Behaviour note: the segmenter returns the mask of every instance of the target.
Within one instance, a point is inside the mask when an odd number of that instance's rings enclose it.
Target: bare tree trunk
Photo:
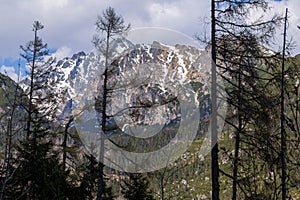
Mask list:
[[[37,38],[37,33],[38,29],[36,28],[35,27],[34,34],[34,49],[32,61],[31,72],[30,76],[31,76],[29,92],[29,100],[28,111],[27,128],[27,140],[28,140],[31,133],[32,114],[33,112],[33,100],[34,82],[35,66],[37,50],[36,48],[37,44],[38,36]]]
[[[66,150],[67,148],[68,130],[70,128],[70,124],[71,124],[74,118],[71,116],[68,121],[66,125],[65,126],[64,133],[64,137],[62,145],[63,153],[63,158],[62,162],[63,166],[63,171],[67,170],[66,169],[67,152]]]
[[[104,150],[105,152],[104,146],[104,142],[106,130],[106,124],[107,118],[106,111],[108,92],[108,88],[107,84],[108,78],[108,64],[109,66],[108,60],[109,46],[110,32],[108,29],[107,35],[106,42],[105,68],[104,72],[103,89],[102,109],[102,115],[101,120],[102,132],[100,135],[100,150],[98,172],[99,174],[98,185],[97,200],[102,200],[103,187],[104,183],[104,163],[103,165],[104,157]]]
[[[215,200],[219,200],[219,174],[218,153],[218,144],[217,139],[218,141],[217,124],[217,102],[216,104],[217,99],[216,74],[216,30],[215,7],[215,1],[213,0],[211,2],[211,36],[212,48],[211,52],[212,58],[211,68],[212,72],[211,95],[212,101],[212,105],[211,126],[211,132],[212,136],[211,141],[212,150],[211,155],[211,160],[212,180],[212,199]]]
[[[164,200],[164,173],[161,177],[160,181],[161,187],[160,186],[161,194],[161,200]]]
[[[239,157],[240,141],[240,137],[242,125],[241,110],[241,72],[240,67],[239,65],[238,76],[238,106],[237,110],[238,118],[238,128],[236,132],[235,143],[234,157],[233,170],[233,183],[232,196],[232,200],[236,200],[237,199],[237,195],[238,173],[238,161]]]
[[[286,9],[285,19],[284,32],[283,50],[282,59],[282,68],[281,87],[281,152],[282,172],[281,180],[282,192],[282,200],[286,200],[286,156],[286,138],[284,125],[285,121],[284,110],[284,81],[285,61],[285,53],[286,41],[286,37],[287,21],[288,9]]]

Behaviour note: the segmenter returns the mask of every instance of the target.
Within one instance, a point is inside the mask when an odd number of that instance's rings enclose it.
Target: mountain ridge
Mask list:
[[[161,71],[158,73],[164,73],[166,78],[174,81],[179,78],[181,84],[189,83],[192,79],[195,80],[200,81],[199,68],[200,70],[199,64],[201,64],[201,56],[204,51],[191,46],[179,45],[171,46],[162,44],[155,41],[151,44],[134,44],[127,40],[118,38],[111,43],[110,56],[109,63],[120,60],[117,72],[118,76],[114,78],[121,78],[125,68],[136,68],[144,64],[155,63],[161,66]],[[70,108],[76,103],[77,107],[84,107],[82,105],[78,106],[81,102],[93,102],[97,92],[97,88],[102,81],[102,76],[105,63],[105,57],[99,53],[93,52],[87,53],[80,51],[71,57],[67,57],[56,62],[55,66],[56,72],[52,76],[56,83],[56,92],[61,93],[65,91],[65,98],[59,110],[61,119],[67,116],[65,113],[71,114]],[[21,83],[22,88],[26,90],[28,86],[26,83],[29,79],[27,76]]]

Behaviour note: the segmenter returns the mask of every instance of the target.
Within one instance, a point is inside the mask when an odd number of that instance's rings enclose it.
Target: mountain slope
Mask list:
[[[134,45],[130,41],[123,39],[116,39],[111,45],[111,55],[109,62],[117,64],[109,81],[127,82],[123,78],[131,78],[129,73],[136,71],[151,65],[155,65],[156,71],[148,67],[148,72],[154,72],[151,78],[156,77],[160,77],[158,85],[161,92],[176,93],[177,88],[174,85],[185,85],[194,82],[202,82],[204,85],[207,80],[204,76],[208,74],[204,66],[205,64],[201,56],[203,56],[203,51],[193,47],[181,45],[171,46],[164,45],[157,42],[149,45],[141,44]],[[56,90],[59,93],[66,92],[65,97],[60,106],[61,118],[67,117],[72,111],[71,107],[81,110],[86,105],[94,101],[95,96],[99,93],[98,89],[101,89],[103,71],[104,67],[105,59],[103,55],[97,55],[93,52],[87,54],[83,52],[79,52],[70,58],[65,58],[57,62],[55,67],[56,71],[51,77],[57,81]],[[21,85],[26,88],[26,83],[30,79],[26,78]],[[170,88],[164,88],[164,84]],[[148,73],[143,69],[143,73]],[[172,85],[170,82],[177,83]],[[154,93],[151,97],[154,98]]]

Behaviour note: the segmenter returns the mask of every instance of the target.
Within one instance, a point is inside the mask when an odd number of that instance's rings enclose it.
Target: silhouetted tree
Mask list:
[[[239,187],[245,196],[253,196],[253,192],[250,188],[248,194],[238,181],[239,179],[238,173],[240,164],[241,142],[249,143],[248,139],[252,140],[254,138],[261,137],[262,132],[267,130],[261,130],[260,134],[250,136],[245,132],[257,122],[255,118],[262,113],[257,113],[258,106],[258,102],[266,101],[267,96],[264,96],[264,90],[266,82],[262,82],[261,73],[269,73],[270,63],[273,58],[276,58],[276,54],[270,55],[263,46],[271,43],[275,31],[275,27],[280,24],[282,18],[277,16],[271,16],[268,20],[256,19],[251,19],[250,13],[255,9],[265,11],[269,8],[268,2],[263,0],[255,1],[229,1],[225,0],[218,1],[212,0],[212,36],[211,40],[212,48],[212,59],[218,70],[219,75],[223,77],[225,82],[228,98],[229,105],[233,112],[230,118],[226,119],[227,123],[234,128],[235,140],[233,162],[233,174],[229,176],[233,181],[232,199],[237,199],[237,188]],[[218,147],[216,144],[212,150],[212,199],[219,199],[219,182]],[[217,83],[213,83],[212,87],[212,93],[218,89],[213,87]],[[212,131],[214,141],[217,137],[215,131]],[[213,68],[212,75],[217,74],[216,69]],[[268,112],[270,107],[264,108],[264,112]],[[264,128],[268,125],[265,122]],[[217,126],[212,124],[212,128]],[[258,122],[261,124],[266,121]],[[257,84],[258,80],[261,84]],[[268,132],[272,132],[271,128]],[[270,105],[275,105],[270,102]],[[217,120],[212,119],[213,122]]]
[[[101,124],[102,133],[100,135],[100,154],[99,159],[100,163],[98,173],[99,171],[98,185],[97,200],[101,200],[103,192],[102,190],[104,182],[103,179],[103,172],[104,164],[103,166],[104,144],[104,139],[106,131],[106,126],[108,118],[107,113],[107,104],[109,92],[108,81],[110,61],[112,54],[110,44],[111,39],[117,34],[121,34],[127,31],[130,27],[130,25],[125,25],[124,21],[122,16],[118,16],[113,8],[109,7],[104,11],[102,16],[98,16],[96,23],[96,27],[97,31],[104,34],[103,38],[96,36],[93,38],[93,42],[96,48],[104,55],[105,59],[104,69],[103,76],[103,83],[99,83],[99,86],[103,86],[102,87],[100,94],[99,94],[95,104],[96,111],[99,113],[99,120]]]
[[[45,60],[48,53],[47,44],[43,43],[41,38],[38,36],[38,32],[43,29],[43,25],[36,20],[33,25],[34,40],[29,42],[25,46],[21,46],[22,53],[21,56],[26,59],[28,67],[30,68],[28,83],[25,94],[29,99],[21,103],[27,114],[25,120],[27,125],[24,131],[26,135],[26,139],[20,139],[20,142],[17,146],[17,151],[15,159],[17,163],[15,172],[11,184],[13,188],[11,190],[15,199],[60,199],[65,197],[63,186],[66,186],[66,179],[67,173],[64,172],[62,166],[59,162],[58,154],[53,148],[53,139],[54,133],[51,127],[51,121],[55,119],[56,102],[54,90],[50,87],[55,85],[55,81],[50,77],[54,70],[53,64],[56,60],[51,57]]]
[[[149,189],[149,180],[143,174],[139,173],[131,173],[127,174],[128,178],[123,179],[122,189],[122,193],[124,198],[130,200],[137,200],[135,199],[144,200],[153,200],[154,198],[150,190]]]

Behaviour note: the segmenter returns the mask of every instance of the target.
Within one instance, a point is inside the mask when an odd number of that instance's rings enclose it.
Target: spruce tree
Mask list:
[[[145,175],[138,173],[131,173],[127,174],[128,178],[123,179],[123,184],[121,185],[122,189],[122,191],[121,191],[124,198],[130,200],[137,200],[135,199],[144,200],[154,200],[154,198],[150,190],[149,189],[149,181],[146,177]]]
[[[81,181],[79,189],[79,194],[78,199],[92,199],[97,195],[98,189],[97,181],[99,177],[98,176],[98,168],[99,163],[96,158],[92,155],[88,154],[84,154],[84,164],[79,168],[82,168],[78,171],[83,174]],[[102,199],[107,200],[113,200],[114,198],[112,191],[112,188],[107,186],[107,185],[104,180],[102,187]]]
[[[53,149],[53,139],[54,133],[51,127],[52,122],[55,118],[55,109],[56,107],[55,94],[51,87],[56,85],[50,74],[55,72],[53,66],[55,59],[51,57],[47,59],[48,53],[47,44],[43,43],[42,39],[38,36],[38,32],[43,29],[43,25],[36,20],[33,25],[34,39],[21,48],[22,52],[21,56],[27,61],[27,65],[30,69],[28,83],[25,94],[28,99],[22,105],[26,111],[27,116],[25,117],[26,125],[24,132],[26,136],[24,139],[20,139],[20,142],[17,147],[17,151],[15,159],[17,163],[13,178],[11,182],[13,186],[12,190],[12,194],[15,199],[60,199],[65,198],[64,189],[66,185],[66,178],[67,174],[63,171],[63,167],[59,162],[58,154]]]

